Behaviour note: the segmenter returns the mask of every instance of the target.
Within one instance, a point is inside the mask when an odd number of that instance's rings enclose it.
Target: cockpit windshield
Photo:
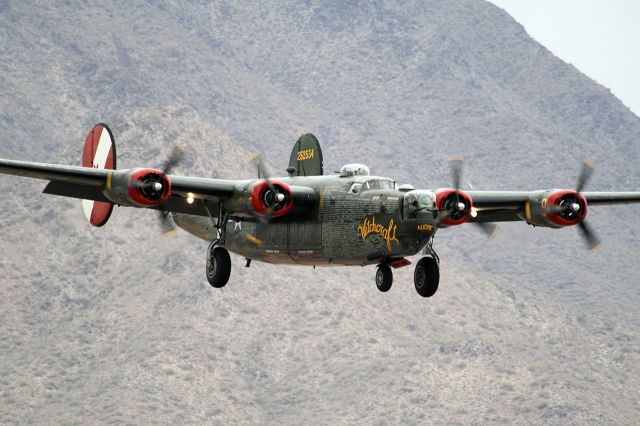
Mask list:
[[[363,191],[370,190],[392,189],[396,189],[396,185],[394,181],[387,179],[373,179],[363,182],[355,182],[350,186],[349,191],[351,193],[359,193]]]
[[[430,191],[420,190],[414,190],[406,193],[404,197],[405,217],[410,219],[417,217],[418,213],[430,212],[434,210],[436,198],[434,193]]]

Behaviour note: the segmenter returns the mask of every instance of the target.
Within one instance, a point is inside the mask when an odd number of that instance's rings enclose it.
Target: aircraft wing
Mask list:
[[[229,217],[247,220],[268,220],[287,214],[304,212],[316,205],[318,197],[312,188],[292,186],[275,179],[229,180],[169,175],[159,170],[143,168],[112,170],[114,169],[70,166],[0,159],[0,173],[41,179],[49,181],[43,192],[49,194],[82,199],[86,216],[94,226],[103,226],[109,218],[113,205],[161,210],[167,212],[217,217],[222,204]]]
[[[306,212],[317,204],[318,198],[313,188],[292,186],[284,182],[272,179],[228,180],[170,175],[169,171],[177,164],[184,153],[184,148],[176,145],[172,154],[165,162],[163,170],[148,168],[116,169],[116,147],[111,129],[105,123],[98,123],[90,131],[86,137],[82,153],[82,167],[0,159],[0,173],[41,179],[49,181],[44,193],[81,199],[85,215],[93,226],[102,226],[107,223],[114,205],[145,208],[185,214],[216,217],[222,212],[229,217],[238,219],[267,221],[281,216]],[[293,169],[300,166],[297,175],[314,175],[322,173],[322,157],[317,140],[311,135],[304,135],[295,146],[292,156]],[[313,159],[313,167],[299,163]]]
[[[41,179],[50,181],[43,192],[49,194],[103,202],[113,202],[113,198],[107,198],[104,191],[110,189],[120,173],[126,174],[132,172],[127,170],[115,170],[51,164],[0,159],[0,173]],[[201,203],[188,204],[185,199],[190,196],[214,204],[227,200],[233,195],[235,188],[235,182],[226,180],[179,176],[169,176],[171,192],[167,200],[157,206],[151,205],[147,206],[124,202],[121,204],[136,207],[161,208],[167,211],[201,215],[205,216],[208,214]],[[145,171],[154,169],[139,169]]]
[[[576,192],[572,190],[548,190],[546,191],[466,191],[473,201],[473,205],[477,212],[477,216],[470,218],[469,222],[485,222],[518,221],[527,219],[527,210],[529,210],[529,217],[535,213],[536,204],[542,205],[544,200],[553,199],[554,194],[563,195],[570,197],[575,197]],[[583,197],[588,206],[640,203],[640,192],[582,192],[578,194]]]

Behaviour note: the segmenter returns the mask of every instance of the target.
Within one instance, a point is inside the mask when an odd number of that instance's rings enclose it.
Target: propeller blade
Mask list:
[[[130,184],[131,186],[137,189],[141,189],[145,186],[143,181],[138,180],[134,180],[130,182]]]
[[[576,188],[576,192],[579,193],[583,190],[589,180],[595,169],[595,167],[592,162],[586,160],[583,164]]]
[[[580,221],[578,225],[582,235],[590,250],[594,251],[600,246],[601,242],[590,226],[584,221]]]
[[[265,213],[260,214],[254,213],[258,218],[260,222],[260,223],[264,224],[269,223],[273,213],[273,208],[268,206],[264,212]]]
[[[498,225],[494,223],[486,222],[472,222],[477,226],[486,234],[489,239],[492,239],[496,234],[498,229]]]
[[[456,194],[456,200],[459,204],[459,197],[458,190],[459,192],[462,176],[463,161],[462,157],[452,157],[450,160],[450,164],[452,175],[452,180]]]
[[[161,228],[163,235],[168,235],[172,234],[175,230],[175,226],[172,219],[169,216],[170,212],[163,210],[158,210],[158,216]]]
[[[449,211],[445,210],[438,210],[436,214],[436,222],[438,225],[442,223],[449,215],[450,214]]]
[[[256,152],[246,157],[246,161],[255,163],[257,167],[258,171],[258,177],[264,179],[268,187],[274,194],[278,194],[278,191],[272,183],[262,158],[262,152],[256,150]],[[264,224],[269,222],[273,214],[274,207],[268,207],[263,214],[258,215],[259,221]]]
[[[263,241],[258,239],[256,236],[247,231],[245,231],[244,234],[243,234],[246,239],[255,245],[258,246],[263,244]]]
[[[176,144],[171,154],[165,163],[162,170],[164,174],[169,174],[173,168],[181,162],[183,158],[186,153],[186,147],[181,144]]]
[[[260,151],[256,151],[256,152],[250,155],[246,158],[247,162],[255,162],[258,170],[258,177],[264,179],[270,189],[275,193],[277,192],[275,188],[272,184],[268,173],[262,158],[262,154]]]

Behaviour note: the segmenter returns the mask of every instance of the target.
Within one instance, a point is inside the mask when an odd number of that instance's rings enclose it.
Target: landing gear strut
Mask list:
[[[393,274],[390,268],[386,263],[381,263],[378,267],[375,280],[376,281],[376,285],[379,291],[384,292],[389,291],[392,285],[393,281]]]
[[[436,293],[439,283],[439,265],[437,260],[433,257],[424,257],[419,260],[415,268],[414,275],[414,282],[417,293],[423,297],[431,297]]]
[[[216,229],[219,237],[210,244],[207,251],[206,268],[206,274],[209,284],[215,288],[221,288],[225,286],[229,279],[231,271],[231,261],[229,253],[225,248],[220,246],[225,244],[226,227],[228,215],[222,203],[218,203],[217,220],[215,220],[206,202],[203,199],[203,205],[213,225]]]
[[[229,279],[231,271],[231,261],[229,253],[225,248],[217,246],[218,241],[216,240],[210,244],[207,252],[206,273],[209,284],[215,288],[221,288],[225,286]]]

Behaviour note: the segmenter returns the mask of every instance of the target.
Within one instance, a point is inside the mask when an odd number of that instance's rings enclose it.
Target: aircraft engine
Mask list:
[[[587,201],[583,195],[573,190],[553,190],[540,192],[532,196],[525,206],[525,214],[527,222],[537,226],[558,228],[575,225],[583,222],[587,214]]]
[[[450,226],[459,225],[465,223],[469,218],[473,205],[472,199],[466,192],[453,189],[440,189],[436,191],[436,208],[438,212],[438,223],[442,226]]]
[[[251,207],[254,213],[259,216],[278,217],[287,214],[293,206],[293,192],[289,185],[276,180],[264,179],[254,184],[250,191]]]
[[[110,184],[108,183],[105,192],[105,196],[117,204],[126,205],[133,205],[145,207],[150,207],[162,204],[168,200],[171,193],[171,182],[167,175],[161,171],[156,169],[135,169],[131,170],[115,171],[112,176]]]

